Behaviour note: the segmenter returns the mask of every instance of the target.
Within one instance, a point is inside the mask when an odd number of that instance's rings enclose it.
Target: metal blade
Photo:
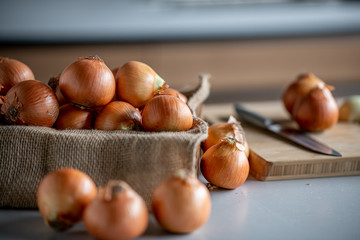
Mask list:
[[[268,128],[272,132],[277,134],[282,137],[287,139],[299,145],[318,153],[324,154],[326,155],[337,156],[341,157],[342,155],[338,152],[330,147],[329,147],[324,144],[319,142],[313,138],[303,132],[299,131],[295,129],[282,128],[280,125],[276,124],[273,125]]]

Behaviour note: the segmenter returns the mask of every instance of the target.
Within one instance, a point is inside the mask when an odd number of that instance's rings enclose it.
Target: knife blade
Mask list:
[[[237,113],[242,120],[257,127],[259,127],[269,131],[277,135],[314,152],[332,156],[336,156],[341,157],[342,155],[337,151],[314,139],[310,136],[302,131],[295,129],[283,127],[282,125],[275,123],[270,119],[264,117],[243,107],[240,103],[235,103],[234,107]]]

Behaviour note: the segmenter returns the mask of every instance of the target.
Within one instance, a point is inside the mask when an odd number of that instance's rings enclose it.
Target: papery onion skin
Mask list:
[[[70,103],[60,106],[60,110],[58,118],[56,122],[56,129],[62,130],[65,129],[92,129],[95,118],[95,113],[93,110],[87,109],[83,109],[74,105]]]
[[[298,101],[295,106],[293,115],[295,120],[301,128],[307,131],[322,131],[330,128],[337,123],[339,115],[339,110],[336,102],[330,91],[324,87],[316,87]]]
[[[156,219],[163,228],[171,232],[178,233],[190,233],[201,227],[209,218],[211,210],[211,200],[209,190],[195,177],[187,173],[178,172],[161,183],[154,189],[151,202],[153,212]]]
[[[55,93],[56,96],[58,100],[60,106],[64,105],[65,104],[70,103],[70,101],[64,97],[60,90],[59,84],[59,80],[60,76],[56,76],[49,79],[48,84]]]
[[[202,156],[200,165],[202,174],[211,184],[227,189],[234,189],[241,186],[246,180],[249,174],[249,163],[244,151],[246,147],[242,146],[242,149],[238,148],[235,141],[227,139],[220,143],[213,146],[208,149]]]
[[[128,185],[124,182],[120,181],[110,181],[106,186],[100,189],[97,197],[89,204],[84,213],[83,221],[88,232],[93,236],[99,239],[106,240],[115,240],[130,239],[138,237],[146,230],[148,223],[148,209],[143,199]]]
[[[59,105],[56,97],[52,89],[42,82],[35,80],[27,80],[18,83],[9,90],[5,97],[4,102],[1,108],[1,113],[5,115],[7,122],[11,124],[41,126],[51,127],[55,122],[59,113]]]
[[[325,83],[320,79],[318,77],[311,73],[306,73],[308,74],[302,74],[298,76],[296,80],[289,85],[284,92],[282,97],[284,105],[287,111],[291,114],[293,113],[293,109],[296,103],[296,101],[306,94],[312,89],[317,86],[324,85]],[[328,85],[325,85],[330,89],[332,89],[332,86]]]
[[[166,94],[175,96],[179,98],[183,101],[185,102],[183,103],[187,103],[187,99],[188,100],[186,96],[178,91],[178,90],[171,88],[167,88],[162,92],[160,93],[162,94]]]
[[[114,101],[105,106],[102,110],[98,115],[95,122],[94,128],[101,130],[134,130],[137,126],[141,126],[141,116],[140,111],[127,102],[119,101]]]
[[[193,117],[190,109],[183,101],[178,98],[174,96],[168,95],[157,95],[148,102],[145,106],[142,112],[142,120],[143,128],[147,131],[185,131],[191,128],[193,124]]]
[[[82,171],[70,168],[62,168],[53,171],[44,176],[39,185],[37,191],[37,203],[40,213],[44,219],[45,223],[54,230],[61,231],[67,230],[82,219],[83,212],[87,205],[96,197],[97,191],[96,185],[90,177]]]
[[[208,137],[202,142],[202,146],[204,150],[205,151],[210,148],[210,147],[219,143],[225,138],[228,137],[234,138],[243,143],[243,144],[245,148],[245,154],[248,159],[250,152],[250,150],[249,145],[246,139],[244,130],[242,128],[239,122],[237,122],[235,118],[231,116],[230,115],[228,122],[221,122],[213,124],[208,128]]]
[[[75,62],[66,67],[60,75],[59,84],[61,93],[70,101],[73,103],[87,107],[92,108],[103,106],[110,102],[113,98],[115,93],[115,80],[111,70],[110,70],[100,58],[92,58],[80,58]]]
[[[3,57],[0,57],[0,95],[6,95],[9,89],[18,83],[25,80],[34,80],[35,78],[33,73],[31,69],[25,64],[17,60]]]
[[[125,101],[137,108],[143,107],[154,95],[158,90],[164,86],[165,82],[151,67],[144,63],[136,61],[129,61],[119,68],[116,74],[115,81],[116,79],[116,90],[119,100]]]

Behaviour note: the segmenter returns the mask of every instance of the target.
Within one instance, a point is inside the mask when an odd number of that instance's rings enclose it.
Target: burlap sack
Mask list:
[[[152,191],[160,182],[171,174],[177,169],[184,168],[196,172],[198,161],[198,152],[200,143],[207,137],[207,124],[201,119],[196,116],[196,110],[207,97],[209,93],[208,75],[200,75],[200,85],[196,90],[189,93],[188,105],[192,109],[194,117],[194,125],[190,130],[183,132],[163,132],[153,133],[137,131],[65,130],[59,130],[43,127],[19,126],[0,126],[0,207],[36,208],[36,190],[41,179],[50,171],[64,167],[72,167],[84,171],[93,179],[97,186],[102,186],[112,179],[120,179],[125,181],[141,195],[149,206]]]

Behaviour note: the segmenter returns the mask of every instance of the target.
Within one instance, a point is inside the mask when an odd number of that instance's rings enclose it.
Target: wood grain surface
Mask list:
[[[261,181],[273,180],[305,178],[356,175],[360,175],[360,124],[343,122],[338,122],[335,126],[328,130],[322,132],[309,134],[314,138],[323,143],[333,148],[342,154],[342,157],[329,156],[315,153],[286,141],[267,131],[256,128],[242,122],[251,150],[249,159],[251,168],[251,174]],[[243,103],[244,106],[251,110],[261,114],[277,122],[284,124],[292,125],[296,128],[296,124],[291,120],[280,101],[273,101],[269,102]],[[205,105],[204,110],[205,119],[212,123],[226,120],[230,115],[237,116],[231,104],[214,104],[212,105]]]

